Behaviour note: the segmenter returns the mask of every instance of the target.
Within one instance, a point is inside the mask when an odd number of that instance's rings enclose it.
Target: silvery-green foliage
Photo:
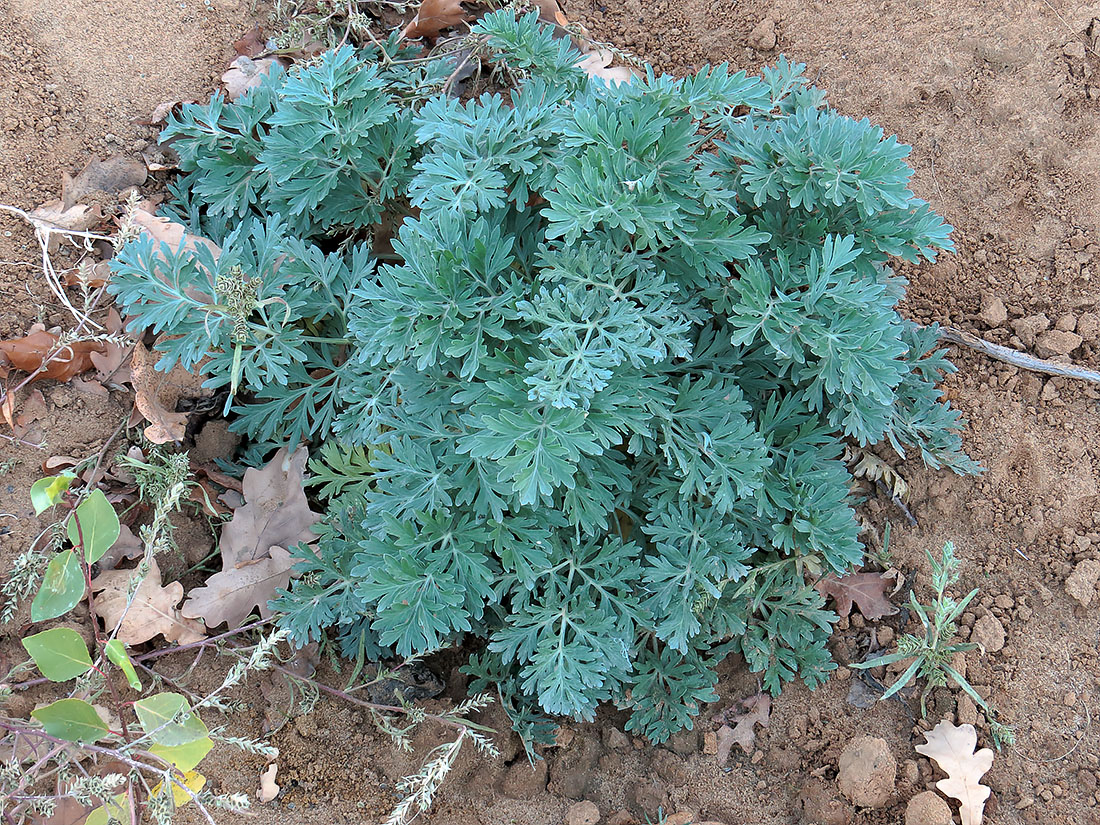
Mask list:
[[[447,70],[346,46],[269,81],[238,102],[186,106],[168,127],[185,173],[176,188],[178,215],[225,247],[220,257],[134,240],[115,257],[112,288],[135,328],[163,332],[161,368],[208,358],[209,384],[233,389],[233,427],[257,441],[320,444],[316,468],[330,512],[316,553],[302,549],[301,579],[277,601],[286,628],[301,641],[334,628],[347,655],[408,655],[478,636],[487,646],[469,664],[476,691],[494,687],[519,728],[534,736],[547,734],[543,713],[589,718],[605,699],[632,709],[631,728],[659,740],[690,724],[701,703],[714,700],[715,664],[738,651],[773,693],[796,675],[815,685],[834,667],[824,647],[834,620],[806,576],[848,570],[862,558],[842,450],[844,438],[865,445],[884,441],[959,473],[974,469],[960,449],[960,420],[934,385],[951,366],[935,348],[937,335],[900,318],[896,308],[906,285],[888,268],[892,257],[918,262],[950,248],[949,227],[909,190],[908,149],[866,121],[841,116],[786,60],[754,77],[718,65],[681,80],[649,72],[632,83],[609,87],[576,69],[577,53],[530,17],[503,11],[483,17],[468,42],[517,87],[465,101],[431,93]],[[371,241],[395,226],[391,253]]]

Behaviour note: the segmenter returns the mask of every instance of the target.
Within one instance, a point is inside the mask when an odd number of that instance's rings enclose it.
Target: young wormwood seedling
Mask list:
[[[880,699],[885,700],[895,695],[914,678],[925,681],[920,698],[922,719],[926,714],[926,698],[934,688],[948,685],[948,678],[955,683],[981,707],[986,716],[997,745],[1012,744],[1015,738],[1011,727],[997,722],[995,710],[950,663],[954,655],[978,648],[977,644],[957,640],[957,619],[979,592],[976,587],[958,602],[946,592],[958,580],[960,563],[954,554],[954,545],[947,541],[939,559],[926,550],[932,570],[932,584],[935,592],[931,604],[926,607],[917,600],[915,593],[910,592],[910,607],[920,620],[924,631],[923,635],[903,634],[898,639],[898,651],[867,662],[850,665],[857,669],[868,669],[911,659],[911,663]]]

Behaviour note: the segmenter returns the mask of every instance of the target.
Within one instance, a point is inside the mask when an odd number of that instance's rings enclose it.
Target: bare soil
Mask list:
[[[597,35],[674,74],[723,60],[750,71],[781,53],[802,62],[842,112],[877,122],[912,145],[913,188],[954,225],[958,253],[930,266],[902,268],[912,283],[904,311],[917,320],[946,322],[994,340],[1035,349],[1033,315],[1083,337],[1070,359],[1100,369],[1100,22],[1100,6],[1069,0],[809,0],[570,0],[565,11]],[[869,501],[865,515],[876,525],[893,522],[893,559],[923,597],[929,592],[925,551],[951,539],[964,563],[961,588],[980,587],[982,596],[965,616],[963,634],[988,615],[1006,632],[1003,649],[966,655],[966,676],[1017,727],[1018,743],[999,753],[986,780],[994,791],[985,811],[987,823],[1099,823],[1100,621],[1066,594],[1065,580],[1079,563],[1100,557],[1100,392],[1080,383],[1028,374],[962,350],[946,391],[969,418],[968,451],[987,468],[976,480],[904,466],[916,528],[880,496]],[[512,737],[502,737],[504,756],[491,761],[466,753],[449,779],[429,821],[443,825],[557,824],[580,797],[595,802],[606,822],[658,821],[657,807],[725,823],[901,823],[906,801],[940,777],[914,749],[923,728],[913,702],[884,702],[862,711],[846,702],[855,675],[844,667],[814,694],[795,685],[775,701],[769,728],[760,729],[754,754],[735,754],[723,770],[703,748],[703,728],[657,748],[622,735],[623,718],[609,708],[592,724],[568,724],[562,742],[532,771]],[[229,45],[258,15],[244,0],[137,3],[119,0],[0,0],[0,201],[27,208],[57,196],[60,174],[77,171],[90,154],[139,149],[154,133],[131,122],[165,99],[203,96],[231,56]],[[280,798],[257,808],[260,825],[379,821],[398,796],[394,787],[447,732],[425,726],[410,754],[399,753],[359,710],[325,702],[278,731]],[[100,399],[63,386],[44,386],[49,416],[43,426],[49,452],[1,443],[0,511],[20,518],[0,520],[0,570],[36,532],[25,494],[45,454],[84,454],[98,448],[129,410],[127,397]],[[36,277],[37,244],[19,221],[0,215],[0,336],[20,335],[36,318],[65,321]],[[840,797],[835,779],[840,750],[859,734],[883,737],[900,765],[894,801],[881,810],[854,810]],[[861,659],[871,642],[903,631],[902,615],[881,622],[843,621],[831,647],[841,665]],[[204,764],[220,790],[255,790],[262,760],[225,753]],[[232,733],[259,736],[270,698],[253,685],[238,692],[246,710],[230,719]],[[717,711],[757,692],[756,678],[732,660],[722,668]],[[941,688],[932,697],[929,720],[974,721],[955,693]],[[1008,319],[989,324],[980,310],[995,297],[1005,303]],[[447,659],[434,662],[455,696],[463,690]]]

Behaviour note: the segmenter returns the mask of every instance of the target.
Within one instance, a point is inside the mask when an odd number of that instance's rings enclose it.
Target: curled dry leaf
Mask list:
[[[993,751],[987,748],[975,751],[977,743],[977,734],[973,725],[967,724],[957,726],[943,720],[931,730],[925,733],[926,743],[915,747],[916,751],[934,760],[947,777],[938,781],[935,786],[946,795],[959,801],[962,825],[981,825],[985,802],[990,794],[990,788],[979,783],[982,777],[991,767],[994,757]]]
[[[230,101],[236,101],[245,94],[248,90],[260,85],[266,75],[270,74],[275,66],[286,68],[290,62],[280,57],[265,57],[254,60],[248,56],[240,55],[230,65],[229,69],[222,75],[221,79],[226,88],[226,93]]]
[[[135,535],[130,527],[123,524],[120,528],[120,536],[99,560],[97,564],[100,571],[114,570],[122,559],[135,559],[141,557],[144,552],[144,545],[141,539]]]
[[[130,347],[110,341],[105,341],[103,352],[91,353],[91,360],[96,368],[96,380],[103,386],[114,386],[120,388],[131,381],[129,363]],[[122,335],[124,331],[123,321],[115,308],[111,306],[105,324],[107,332],[113,335]]]
[[[256,25],[239,38],[233,45],[234,50],[237,55],[254,58],[262,54],[267,50],[266,39],[260,26]]]
[[[162,578],[156,560],[152,558],[149,570],[133,595],[133,601],[129,604],[129,586],[135,570],[115,570],[102,573],[91,582],[92,591],[97,594],[95,601],[96,608],[109,630],[119,625],[118,639],[128,645],[140,644],[161,633],[167,641],[187,644],[205,639],[205,628],[201,622],[184,617],[176,606],[184,596],[183,585],[177,582],[161,587]]]
[[[69,209],[75,204],[93,194],[100,193],[108,195],[115,195],[130,187],[142,185],[147,179],[148,173],[144,161],[120,154],[116,154],[103,161],[96,157],[92,157],[81,171],[74,177],[64,173],[62,183],[62,203],[65,209]]]
[[[450,28],[465,19],[466,13],[462,7],[460,0],[423,0],[417,13],[402,32],[403,37],[411,39],[437,37],[443,29]]]
[[[190,373],[178,364],[168,373],[160,372],[154,369],[159,356],[139,342],[134,347],[130,368],[136,407],[149,423],[144,432],[149,441],[158,444],[179,441],[184,437],[188,416],[174,410],[177,404],[182,397],[200,397],[207,393],[200,387],[203,379],[199,372]]]
[[[81,204],[66,206],[62,200],[54,200],[46,203],[33,210],[30,214],[31,218],[58,230],[76,232],[84,232],[89,230],[104,219],[103,214],[99,205],[92,206]]]
[[[275,780],[278,768],[277,763],[272,763],[260,774],[260,787],[257,795],[260,802],[265,803],[269,802],[275,799],[281,789]]]
[[[591,77],[605,81],[609,84],[629,83],[637,76],[634,69],[621,66],[611,66],[614,56],[610,50],[594,50],[576,62],[576,66],[582,70]]]
[[[186,104],[199,102],[194,99],[182,99],[180,100],[170,100],[162,102],[155,107],[149,115],[143,118],[137,118],[132,121],[139,125],[157,125],[166,122],[168,117],[176,108]]]
[[[752,752],[755,741],[755,725],[769,726],[770,717],[771,696],[761,693],[747,698],[741,701],[741,711],[731,716],[728,710],[724,715],[734,725],[723,724],[717,732],[717,757],[719,766],[724,766],[728,760],[733,744],[739,745],[745,754]]]
[[[850,574],[841,578],[831,572],[817,583],[816,588],[822,595],[833,597],[837,613],[842,617],[849,616],[854,602],[866,619],[873,620],[896,614],[899,609],[889,601],[886,592],[891,583],[891,579],[881,574],[868,572]]]
[[[184,616],[202,617],[211,628],[225,622],[232,628],[241,624],[255,607],[264,619],[272,614],[267,604],[275,595],[277,589],[288,587],[295,559],[286,548],[316,539],[312,526],[321,516],[310,510],[302,484],[309,451],[303,446],[290,455],[285,448],[280,449],[265,468],[246,470],[243,482],[245,504],[234,512],[233,520],[223,528],[220,543],[222,570],[209,578],[205,586],[192,591],[183,609]]]
[[[22,338],[0,341],[0,353],[8,366],[29,373],[33,373],[43,368],[31,381],[47,379],[66,381],[93,367],[91,353],[102,353],[106,347],[101,343],[90,341],[77,341],[58,348],[58,336],[38,328]]]

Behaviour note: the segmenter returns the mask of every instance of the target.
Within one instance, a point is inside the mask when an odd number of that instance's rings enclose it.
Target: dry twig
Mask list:
[[[951,327],[941,327],[939,331],[941,340],[974,349],[990,357],[1023,369],[1053,375],[1079,379],[1100,385],[1100,373],[1083,367],[1051,361],[984,340],[970,333]]]

